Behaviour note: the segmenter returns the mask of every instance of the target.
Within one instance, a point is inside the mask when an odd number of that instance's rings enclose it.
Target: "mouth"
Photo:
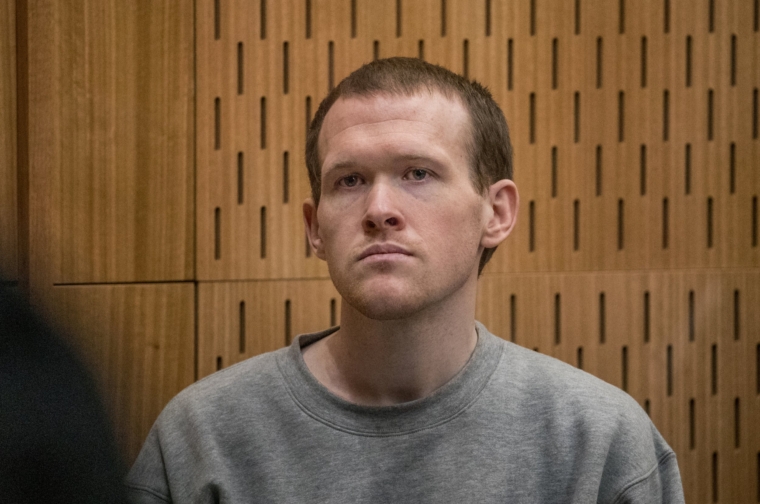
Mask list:
[[[396,255],[410,256],[412,255],[409,251],[402,247],[394,244],[385,243],[383,244],[377,244],[367,247],[359,256],[358,260],[360,261],[372,256],[385,256],[389,257]]]

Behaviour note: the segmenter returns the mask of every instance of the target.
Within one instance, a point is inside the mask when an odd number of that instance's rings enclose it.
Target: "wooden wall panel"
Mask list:
[[[719,502],[751,502],[757,489],[757,454],[760,450],[760,438],[756,427],[760,422],[760,385],[757,378],[760,347],[760,314],[756,308],[760,302],[760,273],[756,269],[725,272],[706,270],[571,273],[550,276],[535,274],[500,275],[487,273],[480,281],[478,316],[495,334],[577,366],[629,392],[645,408],[678,456],[688,502],[713,502],[712,458],[716,452],[718,461],[717,484]]]
[[[0,5],[0,67],[2,71],[0,75],[0,274],[8,280],[17,280],[17,240],[18,236],[17,221],[17,184],[16,91],[16,25],[15,0],[1,0]]]
[[[189,283],[147,284],[56,287],[54,293],[59,309],[58,318],[73,336],[72,343],[78,348],[98,380],[111,413],[119,445],[129,464],[134,460],[152,424],[167,402],[194,379],[195,298],[193,285]]]
[[[250,357],[286,346],[296,335],[322,330],[337,324],[340,316],[340,298],[331,281],[327,280],[302,280],[239,282],[205,282],[199,284],[198,297],[199,306],[198,319],[199,348],[198,358],[199,378]]]
[[[41,1],[29,2],[31,63],[30,116],[33,121],[44,114],[51,127],[49,143],[36,143],[29,147],[47,154],[44,177],[60,176],[51,190],[58,193],[60,209],[50,208],[52,224],[59,232],[54,255],[54,281],[58,283],[183,280],[193,278],[193,187],[193,2],[77,2],[65,4]]]

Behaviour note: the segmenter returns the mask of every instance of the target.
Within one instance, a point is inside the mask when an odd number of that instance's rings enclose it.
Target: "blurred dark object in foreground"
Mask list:
[[[55,335],[53,330],[16,295],[0,283],[0,503],[121,503],[121,481],[124,474],[122,461],[117,452],[110,425],[93,380],[71,350]]]

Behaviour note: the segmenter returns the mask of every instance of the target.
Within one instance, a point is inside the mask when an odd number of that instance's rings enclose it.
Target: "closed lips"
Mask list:
[[[371,246],[366,249],[360,254],[359,259],[360,260],[373,255],[382,254],[396,254],[411,255],[407,250],[402,247],[396,245],[390,244],[377,244]]]

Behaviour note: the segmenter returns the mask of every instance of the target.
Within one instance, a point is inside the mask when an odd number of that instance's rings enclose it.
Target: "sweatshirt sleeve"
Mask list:
[[[651,472],[632,482],[622,490],[619,496],[614,500],[614,504],[643,504],[647,503],[676,504],[681,504],[685,503],[680,476],[675,454],[671,451],[663,455]]]
[[[138,457],[127,476],[125,483],[128,504],[166,504],[172,502],[163,459],[157,433],[154,425],[147,438]]]

